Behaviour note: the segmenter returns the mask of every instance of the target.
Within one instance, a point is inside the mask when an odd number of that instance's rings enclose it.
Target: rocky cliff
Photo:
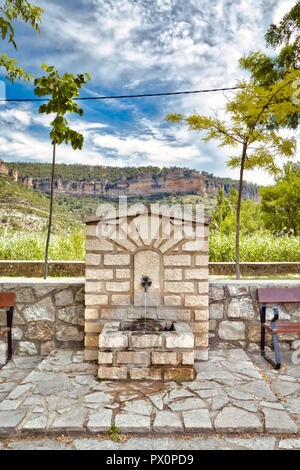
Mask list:
[[[134,177],[128,178],[123,177],[115,181],[110,181],[104,178],[96,181],[80,180],[75,181],[70,179],[59,177],[55,178],[55,194],[60,195],[95,196],[114,199],[124,195],[128,197],[175,194],[196,194],[202,196],[217,195],[220,189],[224,190],[225,194],[229,193],[231,188],[238,189],[238,182],[230,181],[210,175],[206,176],[197,171],[193,170],[188,171],[179,169],[177,170],[164,171],[158,174],[140,174]],[[20,179],[25,186],[33,188],[33,189],[50,193],[50,178],[46,177],[34,178],[29,176],[25,176]],[[243,192],[243,199],[258,199],[258,186],[245,182]]]

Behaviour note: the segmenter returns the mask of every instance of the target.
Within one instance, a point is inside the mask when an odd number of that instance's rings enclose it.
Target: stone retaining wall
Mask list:
[[[0,281],[0,292],[9,291],[16,291],[16,306],[14,314],[13,343],[14,353],[24,355],[47,355],[53,348],[83,349],[84,335],[84,280],[77,279],[50,280],[46,281],[32,279],[28,280],[21,279],[5,280]],[[259,351],[260,330],[257,300],[257,287],[300,287],[300,281],[209,281],[209,314],[210,320],[209,347],[227,348],[242,347],[250,351]],[[300,319],[300,304],[287,304],[279,306],[279,311],[281,318],[291,321]],[[295,349],[300,347],[300,334],[288,334],[280,336],[281,349]],[[5,311],[0,311],[0,326],[5,324]],[[0,346],[4,344],[5,338],[0,338]],[[271,314],[270,308],[268,314]]]
[[[211,281],[209,284],[209,310],[210,324],[209,343],[210,347],[217,347],[221,348],[228,347],[241,346],[246,350],[254,352],[260,351],[260,321],[257,297],[257,289],[271,287],[300,287],[300,281]],[[278,306],[280,319],[290,321],[300,321],[300,303],[296,304],[281,304]],[[278,335],[282,350],[296,349],[300,347],[300,334],[290,334]],[[270,320],[273,316],[272,304],[267,309],[267,320]],[[271,343],[271,335],[266,334],[266,344]]]
[[[46,355],[55,348],[83,349],[84,331],[84,283],[80,280],[71,280],[64,281],[51,281],[31,280],[27,282],[23,280],[16,280],[0,283],[0,292],[16,291],[16,302],[13,320],[13,346],[14,354],[25,355]],[[6,325],[6,318],[5,311],[0,310],[0,326]],[[1,338],[0,345],[3,349],[6,338]]]

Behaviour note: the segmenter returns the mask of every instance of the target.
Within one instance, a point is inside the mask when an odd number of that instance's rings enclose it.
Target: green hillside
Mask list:
[[[47,227],[50,198],[46,193],[25,187],[21,182],[16,183],[9,177],[0,174],[0,234],[7,234],[15,232],[46,232]],[[70,233],[75,229],[82,229],[81,215],[89,213],[95,213],[99,204],[105,203],[116,204],[109,200],[95,197],[69,196],[66,195],[62,196],[55,196],[54,203],[53,234]],[[195,195],[170,195],[168,196],[153,196],[146,198],[138,197],[130,199],[130,205],[139,202],[146,203],[156,203],[172,205],[179,204],[203,204],[206,210],[210,212],[216,205],[216,196],[203,197]]]

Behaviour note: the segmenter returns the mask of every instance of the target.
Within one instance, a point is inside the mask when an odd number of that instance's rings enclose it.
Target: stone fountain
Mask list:
[[[208,360],[208,234],[209,218],[203,214],[200,223],[195,214],[182,214],[181,210],[171,211],[156,205],[140,206],[116,210],[112,209],[98,215],[88,215],[84,217],[86,228],[85,340],[85,360],[98,360],[98,376],[102,379],[137,380],[141,379],[162,380],[192,380],[194,376],[194,360]]]

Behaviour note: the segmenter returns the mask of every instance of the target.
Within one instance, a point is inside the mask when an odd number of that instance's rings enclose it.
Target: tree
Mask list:
[[[282,80],[291,70],[299,70],[300,66],[300,3],[298,0],[295,6],[284,16],[279,25],[271,24],[265,36],[266,46],[275,49],[281,47],[277,54],[269,56],[259,51],[251,53],[247,56],[242,57],[239,62],[241,68],[250,72],[251,81],[255,84],[267,87]],[[289,121],[288,128],[297,129],[299,122],[299,111],[289,115]],[[295,82],[293,86],[300,85],[299,81]],[[274,120],[273,125],[276,125]]]
[[[43,12],[43,9],[37,6],[32,5],[26,0],[6,0],[3,6],[0,6],[0,31],[2,36],[2,40],[8,39],[8,43],[12,44],[15,50],[17,50],[17,45],[15,39],[15,35],[13,26],[13,22],[17,20],[21,20],[31,25],[35,30],[39,32],[39,24],[41,21],[41,16]],[[0,53],[0,67],[4,67],[6,73],[6,77],[12,84],[17,79],[23,79],[26,81],[32,81],[33,76],[24,71],[17,60],[13,58],[9,58],[6,54]]]
[[[51,95],[51,99],[47,103],[43,104],[39,107],[39,113],[44,113],[48,114],[55,113],[56,117],[51,123],[50,137],[53,148],[51,183],[50,205],[49,216],[48,231],[45,252],[45,264],[44,279],[47,279],[48,267],[48,254],[51,230],[53,206],[56,151],[56,146],[64,143],[68,144],[70,142],[74,150],[82,148],[84,140],[83,135],[69,128],[67,120],[64,116],[68,113],[75,113],[82,116],[84,111],[74,102],[73,98],[79,96],[79,91],[83,84],[86,84],[90,77],[88,73],[80,74],[76,77],[72,74],[66,73],[62,76],[52,67],[42,63],[42,67],[48,74],[48,76],[44,76],[35,80],[35,94],[40,97]]]
[[[264,223],[267,229],[274,231],[278,233],[287,232],[292,233],[296,236],[300,236],[300,164],[290,162],[285,165],[283,174],[275,178],[276,185],[264,187],[260,189],[261,199],[261,208],[262,210]]]
[[[203,116],[196,114],[186,117],[181,114],[168,114],[165,119],[169,122],[185,124],[191,130],[205,133],[203,140],[207,142],[212,139],[219,140],[220,146],[241,147],[240,155],[231,157],[226,165],[240,170],[239,186],[236,219],[236,278],[240,280],[239,247],[240,213],[242,194],[244,169],[263,168],[271,174],[275,174],[279,171],[275,157],[293,157],[296,147],[296,141],[294,137],[288,138],[281,137],[276,130],[278,123],[283,127],[289,126],[288,118],[289,114],[299,111],[299,106],[291,100],[293,90],[291,85],[297,76],[297,72],[290,72],[283,80],[266,88],[251,83],[247,84],[244,82],[240,84],[241,89],[237,92],[233,100],[227,103],[226,110],[228,116],[227,120],[221,120],[216,113],[212,116]],[[275,120],[277,124],[275,128],[272,124]]]

